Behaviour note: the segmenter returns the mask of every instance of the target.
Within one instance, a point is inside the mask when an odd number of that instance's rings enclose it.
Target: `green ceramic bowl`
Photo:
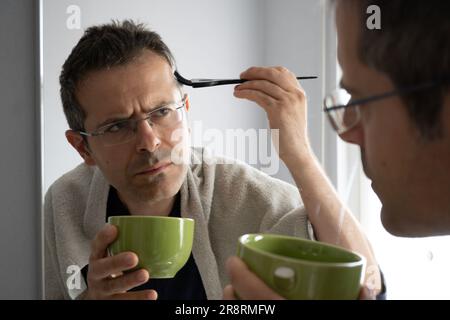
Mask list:
[[[192,248],[194,232],[194,220],[186,218],[151,216],[113,216],[108,219],[109,224],[115,225],[118,229],[118,238],[109,246],[109,254],[115,255],[121,252],[130,251],[136,253],[139,259],[139,265],[133,270],[143,268],[148,270],[151,278],[172,278],[185,264],[188,261]]]
[[[292,237],[269,234],[248,234],[240,237],[238,243],[238,256],[247,264],[249,268],[271,288],[287,299],[357,299],[363,279],[366,260],[363,256],[338,247],[318,242]]]

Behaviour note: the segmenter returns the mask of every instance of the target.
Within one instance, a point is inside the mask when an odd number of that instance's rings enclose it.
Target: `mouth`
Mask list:
[[[173,164],[170,162],[166,162],[168,163],[160,163],[153,166],[145,169],[137,173],[138,176],[143,175],[153,175],[159,173],[163,171],[167,168]]]

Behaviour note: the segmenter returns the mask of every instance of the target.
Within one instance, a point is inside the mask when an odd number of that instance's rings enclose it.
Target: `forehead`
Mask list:
[[[337,54],[339,63],[343,71],[350,70],[362,64],[358,55],[358,42],[360,23],[360,19],[358,15],[358,8],[354,1],[340,0],[336,2],[336,23],[338,42]]]
[[[145,111],[145,108],[151,108],[155,104],[166,101],[170,101],[179,95],[179,92],[173,74],[173,70],[167,61],[162,57],[149,51],[146,51],[132,61],[124,65],[91,72],[84,78],[77,88],[76,94],[78,101],[86,114],[86,127],[90,122],[101,121],[104,117],[120,115],[125,116],[138,110]]]
[[[336,24],[338,36],[338,60],[342,70],[342,81],[346,86],[354,89],[354,93],[358,93],[363,95],[367,95],[381,93],[385,91],[393,89],[392,81],[384,73],[369,66],[361,60],[359,45],[360,30],[365,27],[365,21],[362,21],[359,13],[360,9],[358,5],[357,1],[339,0],[336,6]]]

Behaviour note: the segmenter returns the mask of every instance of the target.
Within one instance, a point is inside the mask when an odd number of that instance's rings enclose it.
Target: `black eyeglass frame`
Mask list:
[[[109,128],[114,125],[126,122],[132,121],[136,123],[148,120],[152,114],[167,107],[169,105],[170,105],[174,104],[178,106],[174,111],[179,112],[178,110],[186,107],[186,102],[187,96],[185,95],[181,101],[181,105],[179,104],[174,102],[167,105],[162,106],[151,111],[147,113],[146,114],[144,118],[138,119],[127,119],[121,120],[107,124],[101,127],[96,130],[91,132],[83,131],[78,131],[79,134],[85,137],[91,137],[100,136],[106,133],[108,128]]]
[[[428,89],[448,83],[450,81],[437,81],[424,83],[417,85],[405,87],[394,90],[381,94],[371,96],[359,99],[354,100],[350,100],[349,104],[343,105],[339,105],[328,107],[326,105],[326,100],[329,95],[324,99],[324,107],[323,111],[327,113],[334,110],[346,108],[359,105],[360,106],[372,102],[384,99],[392,96],[408,94],[414,92],[426,89]]]

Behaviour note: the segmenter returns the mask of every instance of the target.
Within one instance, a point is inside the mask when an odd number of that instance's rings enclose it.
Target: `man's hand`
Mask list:
[[[307,101],[305,93],[292,72],[282,67],[253,67],[244,72],[240,76],[247,81],[235,87],[234,95],[238,98],[247,99],[258,104],[266,111],[271,129],[279,129],[279,140],[274,139],[275,146],[279,143],[279,155],[291,173],[297,186],[309,219],[314,228],[316,238],[320,241],[340,246],[352,251],[358,252],[366,257],[369,272],[366,276],[366,287],[373,288],[375,293],[381,289],[381,277],[373,250],[361,226],[354,216],[342,202],[312,151],[307,134]]]
[[[237,257],[230,257],[227,261],[227,270],[231,280],[231,284],[225,287],[223,294],[223,299],[228,300],[235,300],[239,299],[248,300],[278,300],[285,299],[271,289],[260,279],[253,273],[251,272],[243,261]],[[359,299],[362,300],[372,300],[376,299],[376,294],[374,290],[370,290],[366,287],[362,287],[360,292]]]
[[[231,280],[231,284],[225,287],[223,294],[223,299],[228,300],[242,299],[247,300],[279,300],[283,298],[273,291],[261,280],[253,273],[248,268],[242,260],[236,257],[232,257],[227,260],[227,270]]]
[[[98,232],[92,243],[89,261],[89,266],[87,278],[88,288],[83,297],[85,299],[113,299],[146,300],[157,300],[157,293],[153,290],[149,290],[133,292],[126,292],[129,290],[148,281],[149,279],[149,274],[144,268],[136,271],[123,274],[124,271],[134,268],[138,263],[138,259],[137,255],[131,252],[124,252],[114,256],[107,256],[107,247],[117,238],[117,227],[108,224]]]
[[[307,133],[307,103],[306,94],[299,84],[294,74],[283,67],[251,67],[239,76],[243,79],[249,80],[235,87],[234,95],[238,98],[247,99],[253,101],[259,105],[266,111],[271,129],[279,129],[279,157],[287,164],[291,162],[298,162],[299,158],[310,156],[311,150]]]

